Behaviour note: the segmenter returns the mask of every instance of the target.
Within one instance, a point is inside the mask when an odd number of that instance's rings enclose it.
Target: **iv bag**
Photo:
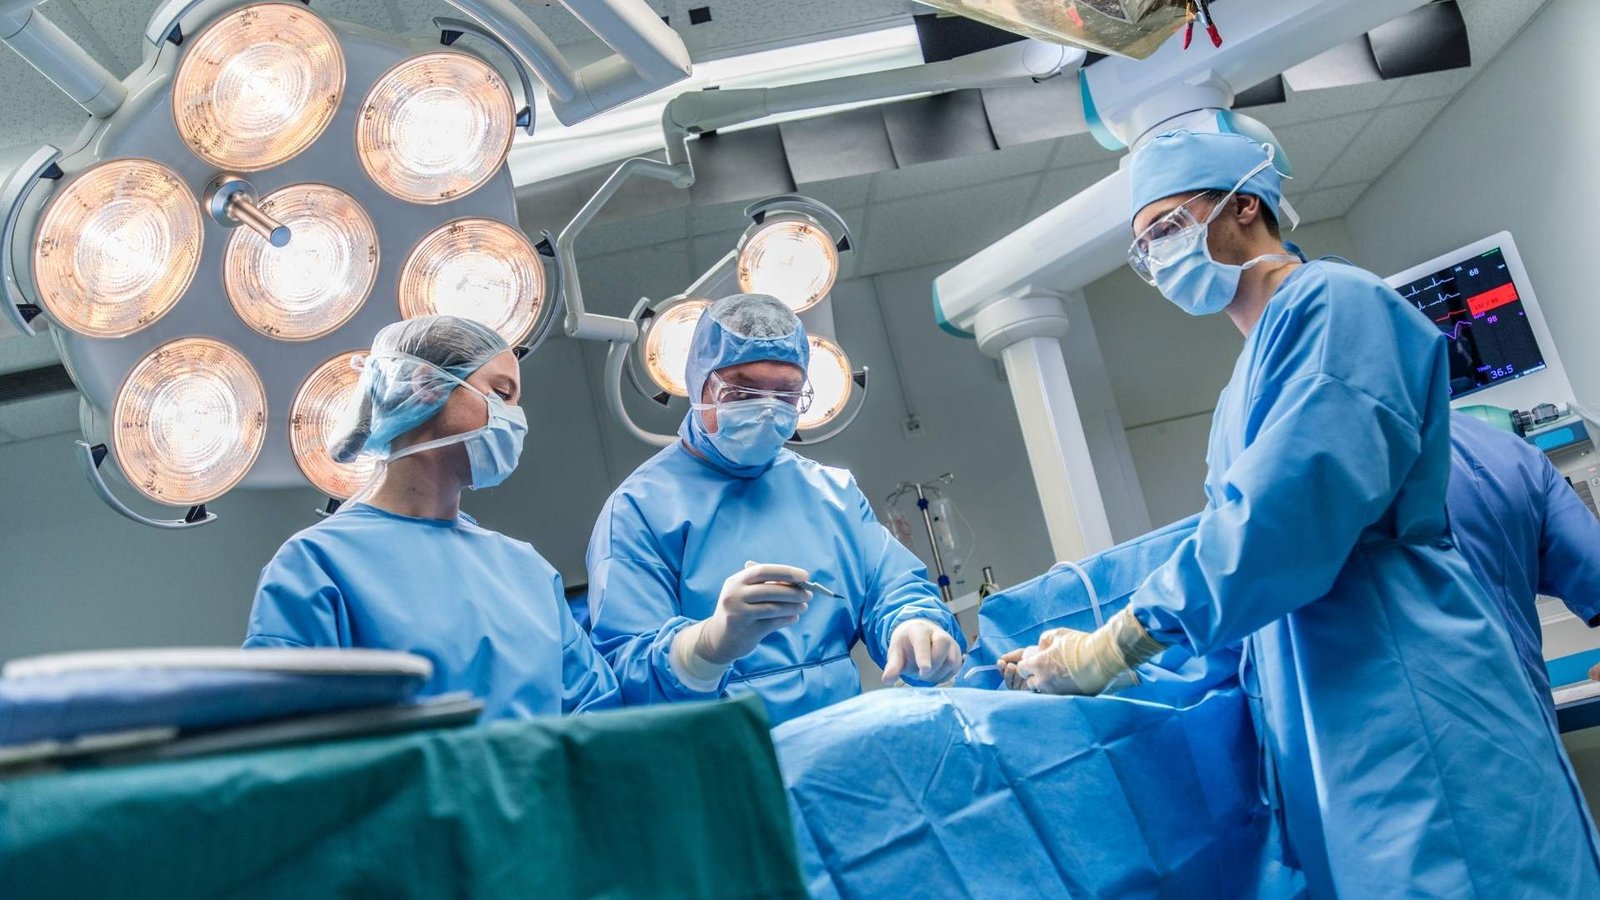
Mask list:
[[[1053,43],[1070,45],[1101,53],[1141,59],[1147,58],[1188,21],[1186,0],[920,0],[927,4],[1004,30]]]

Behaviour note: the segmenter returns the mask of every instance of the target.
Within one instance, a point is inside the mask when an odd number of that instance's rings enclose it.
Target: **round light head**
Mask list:
[[[642,350],[645,369],[649,377],[662,391],[677,397],[687,397],[686,370],[693,334],[700,319],[711,303],[707,300],[685,300],[670,307],[653,318],[643,336]]]
[[[495,329],[512,347],[520,344],[529,336],[545,303],[544,272],[536,250],[521,231],[494,219],[459,219],[428,233],[412,252],[401,272],[398,291],[401,316],[408,319],[426,315],[447,314],[472,319]]]
[[[805,430],[818,428],[830,422],[843,412],[850,400],[854,389],[854,383],[850,361],[840,347],[826,338],[810,334],[808,338],[810,349],[808,381],[813,391],[812,406],[799,418],[798,429]]]
[[[798,312],[812,307],[831,291],[838,269],[838,254],[833,239],[825,229],[808,218],[796,216],[772,216],[745,234],[738,247],[737,271],[739,287],[744,293],[765,294],[775,297]]]
[[[216,167],[234,171],[254,171],[278,165],[303,151],[323,133],[340,105],[345,81],[345,60],[335,34],[320,18],[299,4],[262,3],[244,7],[216,21],[185,47],[173,83],[173,113],[179,135],[197,156]]]
[[[315,488],[338,500],[346,500],[367,483],[376,468],[376,456],[362,455],[350,463],[337,463],[327,450],[328,439],[343,423],[353,419],[354,408],[360,399],[358,392],[360,373],[351,363],[358,354],[350,352],[338,355],[317,367],[300,387],[291,406],[290,445],[296,464]]]
[[[264,444],[267,414],[265,389],[248,360],[232,347],[210,338],[184,338],[162,345],[138,362],[122,384],[114,405],[111,438],[114,456],[131,485],[150,499],[172,505],[197,505],[224,494],[243,478],[255,462]]]
[[[475,57],[453,52],[438,52],[407,59],[379,79],[364,102],[356,133],[358,156],[373,182],[395,197],[416,203],[438,204],[469,194],[487,182],[503,165],[510,148],[516,116],[509,88],[493,67]]]
[[[66,329],[93,337],[110,338],[130,335],[165,315],[186,292],[198,266],[203,235],[200,209],[194,196],[173,171],[153,161],[129,158],[111,161],[89,168],[65,185],[51,200],[40,221],[33,251],[33,275],[40,302]]]
[[[235,228],[227,241],[224,264],[224,283],[234,310],[246,324],[268,337],[291,341],[310,340],[332,332],[356,314],[372,290],[378,271],[378,235],[370,218],[354,199],[337,189],[319,184],[298,184],[281,189],[261,200],[260,209],[291,229],[290,244],[276,248],[250,228]]]

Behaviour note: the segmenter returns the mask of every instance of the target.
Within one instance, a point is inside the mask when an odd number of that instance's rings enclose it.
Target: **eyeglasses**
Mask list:
[[[720,375],[713,373],[710,380],[712,403],[718,406],[752,400],[767,399],[775,399],[794,406],[800,414],[806,413],[811,406],[814,398],[814,392],[809,382],[801,390],[769,390],[727,383]]]
[[[1219,191],[1207,191],[1197,195],[1161,217],[1142,231],[1134,240],[1128,252],[1129,265],[1143,280],[1152,285],[1156,284],[1155,271],[1173,263],[1191,249],[1193,240],[1203,237],[1203,229],[1213,221],[1245,184],[1272,164],[1273,154],[1269,149],[1266,159],[1253,168],[1230,190],[1218,197]],[[1210,199],[1214,203],[1209,214],[1202,221],[1189,206],[1202,199]]]

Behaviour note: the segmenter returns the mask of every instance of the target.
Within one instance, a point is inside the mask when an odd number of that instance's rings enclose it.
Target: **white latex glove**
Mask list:
[[[1131,679],[1133,669],[1152,658],[1166,648],[1150,636],[1129,610],[1124,609],[1095,632],[1089,633],[1063,628],[1044,632],[1037,646],[1013,650],[1000,658],[999,667],[1008,687],[1052,694],[1098,695],[1120,679]]]
[[[891,634],[883,680],[884,685],[893,684],[905,673],[926,684],[939,684],[953,677],[962,664],[963,656],[959,645],[950,634],[931,620],[924,618],[914,618],[898,625]]]
[[[810,579],[808,571],[789,566],[748,562],[745,568],[725,580],[714,614],[696,626],[694,654],[708,663],[725,666],[748,654],[770,633],[796,623],[807,608],[811,593],[801,585]]]

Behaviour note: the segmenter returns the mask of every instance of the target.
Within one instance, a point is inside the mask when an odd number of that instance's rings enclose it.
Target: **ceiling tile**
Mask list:
[[[149,4],[141,2],[107,3],[90,0],[46,0],[38,8],[92,56],[119,76],[126,76],[142,59],[141,35],[153,8]]]
[[[1377,113],[1355,140],[1351,142],[1342,155],[1328,170],[1319,182],[1320,186],[1334,186],[1372,181],[1385,171],[1412,145],[1448,102],[1448,99],[1435,99],[1384,109]]]
[[[47,330],[41,329],[37,334],[30,336],[16,336],[0,340],[0,373],[9,373],[50,366],[59,363],[60,358],[53,340]]]
[[[1290,196],[1290,202],[1301,217],[1301,224],[1305,225],[1345,215],[1365,191],[1371,186],[1368,182],[1314,191],[1301,196]]]
[[[694,235],[712,234],[732,229],[742,229],[750,223],[744,216],[744,212],[757,198],[746,200],[692,206],[689,211],[689,234]]]
[[[600,255],[672,241],[682,241],[687,235],[688,208],[677,208],[589,227],[578,240],[577,247],[582,257]]]
[[[1290,192],[1313,190],[1320,179],[1362,130],[1373,116],[1372,112],[1361,112],[1331,119],[1280,128],[1275,131],[1293,167],[1294,176],[1288,186]]]
[[[1287,103],[1251,109],[1249,114],[1273,128],[1336,117],[1376,108],[1385,104],[1398,88],[1398,81],[1361,84],[1316,91],[1296,92],[1291,89]]]
[[[1039,172],[1047,164],[1054,148],[1052,142],[1036,142],[959,158],[930,162],[877,174],[872,185],[873,202],[895,200],[933,192],[949,190]]]
[[[697,236],[692,239],[693,268],[692,278],[697,278],[708,270],[724,256],[736,247],[744,231],[740,230]]]
[[[909,24],[907,0],[790,0],[674,0],[669,5],[672,26],[681,34],[696,60],[719,58],[797,43],[799,39],[818,40],[901,24]],[[689,24],[688,9],[707,6],[712,10],[712,21],[697,25]]]
[[[586,311],[625,317],[641,297],[662,298],[677,293],[687,286],[698,272],[693,270],[689,241],[679,241],[591,257],[583,260],[579,265]]]
[[[1055,148],[1049,164],[1049,168],[1065,168],[1117,160],[1123,155],[1122,151],[1111,151],[1100,145],[1092,135],[1086,133],[1060,138],[1054,142]]]
[[[1039,187],[1028,208],[1028,218],[1036,217],[1062,203],[1099,181],[1116,172],[1118,165],[1114,160],[1064,169],[1049,171],[1043,174]]]
[[[1040,176],[1025,176],[954,190],[871,204],[868,210],[868,230],[858,274],[897,270],[971,255],[1022,224],[1027,216],[1027,205],[1036,188]]]
[[[1461,90],[1477,73],[1478,69],[1458,69],[1413,76],[1398,81],[1399,88],[1390,100],[1390,104],[1403,104],[1420,100],[1452,96]]]
[[[77,433],[79,428],[78,410],[79,406],[77,392],[59,392],[0,405],[0,430],[17,440],[27,440],[56,434]]]
[[[797,185],[797,193],[809,197],[838,211],[853,207],[861,207],[868,201],[873,175],[861,175],[852,177],[807,183]]]

